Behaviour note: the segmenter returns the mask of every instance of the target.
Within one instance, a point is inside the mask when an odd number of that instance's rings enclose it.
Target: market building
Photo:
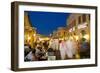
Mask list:
[[[60,37],[58,38],[63,40],[66,39],[67,31],[66,33],[66,28],[64,27],[59,27],[57,31],[57,35]]]
[[[36,28],[32,27],[32,26],[29,20],[28,13],[26,11],[24,14],[24,44],[28,44],[32,47],[34,47],[34,44],[33,44],[36,40]]]
[[[86,40],[90,41],[90,14],[84,14],[72,13],[74,14],[70,14],[69,18],[67,19],[67,23],[66,24],[68,32],[67,37],[68,35],[71,39],[80,40],[83,38],[88,39]]]
[[[53,31],[52,37],[56,39],[62,40],[66,39],[67,34],[66,29],[66,27],[59,27],[59,29],[58,27],[56,31]]]

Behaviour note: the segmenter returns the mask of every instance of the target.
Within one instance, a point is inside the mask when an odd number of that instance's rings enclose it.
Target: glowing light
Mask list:
[[[83,36],[85,39],[89,40],[89,35],[87,34]]]
[[[37,34],[33,34],[34,38],[36,35]]]
[[[28,34],[28,42],[31,38]]]
[[[84,24],[80,24],[78,27],[78,29],[79,29],[87,27],[87,23],[83,23]]]
[[[40,38],[38,39],[41,41],[44,39]]]
[[[43,38],[39,38],[40,41],[47,40],[49,40],[49,38],[47,37]]]
[[[73,37],[71,35],[70,39],[73,40]]]
[[[80,38],[77,36],[75,36],[75,39],[78,40]]]
[[[65,40],[63,38],[59,38],[59,40]]]

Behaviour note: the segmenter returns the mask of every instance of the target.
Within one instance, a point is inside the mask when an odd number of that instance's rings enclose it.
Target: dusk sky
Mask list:
[[[66,19],[68,18],[69,14],[70,13],[60,13],[56,12],[58,13],[54,12],[40,12],[28,11],[28,14],[30,22],[34,28],[35,27],[37,29],[37,33],[40,34],[48,36],[49,35],[55,30],[57,30],[58,27],[65,27],[66,25]]]

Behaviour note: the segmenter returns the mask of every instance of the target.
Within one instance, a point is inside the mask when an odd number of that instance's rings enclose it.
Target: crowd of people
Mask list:
[[[34,48],[32,48],[29,44],[25,44],[24,47],[24,61],[38,61],[53,60],[60,60],[75,59],[90,58],[90,47],[89,42],[86,42],[88,41],[84,38],[81,38],[83,39],[79,42],[80,41],[76,41],[72,39],[62,40],[54,39],[39,41],[32,44],[34,44]]]

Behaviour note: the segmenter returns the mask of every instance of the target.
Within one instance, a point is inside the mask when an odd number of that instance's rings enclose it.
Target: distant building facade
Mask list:
[[[64,40],[66,37],[67,31],[66,33],[66,28],[64,27],[59,27],[55,32],[54,30],[52,36],[55,38]]]
[[[25,44],[29,44],[32,48],[33,46],[34,41],[35,43],[36,37],[36,28],[32,27],[32,26],[29,20],[28,13],[26,11],[24,14],[24,42]]]
[[[67,26],[67,29],[69,34],[67,35],[70,36],[76,36],[78,37],[73,39],[79,40],[84,37],[86,37],[86,40],[87,38],[89,42],[90,30],[90,14],[83,14],[73,13],[71,14],[70,15],[68,19],[67,20],[67,24],[66,22]],[[85,36],[86,35],[88,36]]]

